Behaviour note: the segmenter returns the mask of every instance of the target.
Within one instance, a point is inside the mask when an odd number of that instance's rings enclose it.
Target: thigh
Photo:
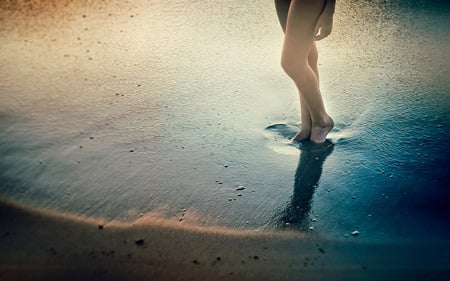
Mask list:
[[[289,8],[287,20],[284,47],[284,51],[289,52],[293,52],[297,54],[297,56],[302,57],[306,59],[314,43],[317,22],[325,6],[325,0],[292,0]]]

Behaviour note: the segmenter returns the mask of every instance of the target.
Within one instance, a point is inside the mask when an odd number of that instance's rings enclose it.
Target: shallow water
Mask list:
[[[317,146],[306,143],[296,147],[286,142],[298,127],[298,102],[294,86],[279,67],[282,34],[272,2],[263,5],[258,1],[135,1],[131,4],[118,2],[61,5],[47,12],[21,5],[11,7],[1,2],[0,57],[0,198],[86,215],[126,220],[133,219],[146,212],[156,212],[181,222],[255,229],[293,229],[336,238],[377,240],[392,239],[447,239],[450,200],[448,168],[450,115],[449,46],[450,6],[443,1],[339,1],[333,35],[319,43],[321,86],[327,107],[337,124],[326,144]],[[351,235],[355,229],[361,233],[356,238]]]

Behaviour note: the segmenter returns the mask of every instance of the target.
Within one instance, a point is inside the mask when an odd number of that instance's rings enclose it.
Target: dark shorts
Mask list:
[[[275,5],[279,21],[283,30],[284,32],[286,28],[287,17],[289,8],[291,1],[292,0],[275,0]]]

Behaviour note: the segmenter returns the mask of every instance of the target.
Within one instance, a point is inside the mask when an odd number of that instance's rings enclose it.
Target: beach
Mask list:
[[[449,36],[450,8],[444,1],[338,1],[332,36],[318,43],[321,89],[328,111],[337,124],[323,145],[307,143],[292,145],[288,141],[301,126],[296,88],[279,66],[283,36],[272,2],[248,1],[130,1],[34,1],[0,1],[0,142],[1,260],[0,279],[15,280],[89,279],[94,280],[135,280],[139,279],[174,280],[440,280],[449,275],[449,154],[450,128]]]
[[[145,217],[130,223],[105,223],[100,220],[78,218],[72,215],[32,210],[9,204],[1,203],[1,213],[9,217],[1,219],[2,235],[0,246],[2,250],[0,272],[3,280],[186,280],[390,280],[443,280],[448,276],[449,244],[386,243],[381,244],[335,241],[293,233],[257,233],[250,231],[239,231],[210,227],[183,226],[154,216]]]

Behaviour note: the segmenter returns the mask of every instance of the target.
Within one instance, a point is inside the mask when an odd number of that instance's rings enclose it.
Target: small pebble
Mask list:
[[[314,230],[314,227],[310,226],[312,227],[309,227],[309,230],[312,230],[310,231]]]
[[[245,187],[242,185],[238,185],[240,186],[236,187],[236,191],[240,191],[245,190]]]
[[[351,235],[354,236],[358,236],[360,232],[356,230],[352,232]]]
[[[313,222],[317,222],[317,219],[316,218],[312,218],[311,221]]]

